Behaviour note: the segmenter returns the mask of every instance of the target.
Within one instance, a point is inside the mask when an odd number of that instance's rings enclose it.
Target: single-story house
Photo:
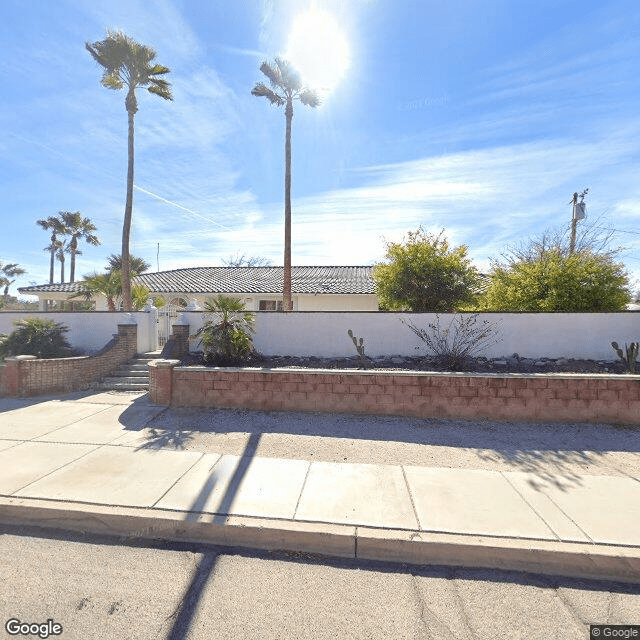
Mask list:
[[[144,285],[150,292],[151,298],[161,297],[169,304],[183,306],[193,302],[201,306],[207,299],[220,294],[236,297],[244,301],[246,309],[252,311],[274,311],[281,309],[283,284],[283,267],[271,266],[256,267],[197,267],[142,274],[134,278],[132,282]],[[294,311],[377,311],[379,307],[372,272],[373,266],[293,266],[292,271],[292,294]],[[41,310],[45,310],[45,300],[70,301],[69,297],[81,289],[82,282],[38,285],[18,288],[21,294],[38,296]],[[105,296],[95,296],[96,310],[108,310]]]

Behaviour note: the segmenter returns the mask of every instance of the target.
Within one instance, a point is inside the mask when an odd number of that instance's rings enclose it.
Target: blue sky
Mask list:
[[[13,287],[48,281],[48,235],[34,222],[62,210],[80,211],[95,222],[102,246],[85,248],[77,263],[77,277],[104,268],[108,254],[119,253],[125,194],[127,123],[123,92],[110,91],[99,85],[100,71],[83,44],[103,39],[107,28],[118,29],[158,51],[157,61],[171,68],[173,103],[139,90],[136,123],[136,170],[131,251],[156,267],[158,242],[160,269],[213,265],[234,254],[258,255],[283,264],[284,112],[249,93],[261,76],[260,62],[286,52],[294,18],[313,7],[335,16],[349,47],[350,68],[316,110],[296,104],[293,123],[293,265],[370,264],[383,258],[385,241],[396,241],[420,225],[434,233],[444,228],[452,244],[466,244],[474,261],[482,270],[509,245],[570,221],[572,193],[588,187],[588,219],[603,217],[599,225],[616,230],[615,242],[628,248],[621,256],[634,280],[640,279],[640,4],[634,1],[542,0],[404,0],[244,0],[239,2],[182,0],[1,0],[0,11],[1,46],[0,157],[2,214],[0,262],[17,262],[29,271]]]

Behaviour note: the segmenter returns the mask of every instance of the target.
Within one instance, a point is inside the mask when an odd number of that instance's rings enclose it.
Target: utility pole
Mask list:
[[[584,198],[588,192],[589,188],[585,188],[581,194],[574,192],[571,203],[572,205],[572,214],[571,231],[569,251],[570,255],[574,253],[575,249],[577,230],[577,224],[578,220],[584,219],[586,216]],[[578,198],[580,198],[580,202],[578,202]]]

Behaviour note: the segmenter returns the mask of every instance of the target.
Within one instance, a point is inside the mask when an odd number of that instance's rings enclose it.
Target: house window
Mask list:
[[[282,311],[282,301],[270,300],[259,300],[259,311]]]

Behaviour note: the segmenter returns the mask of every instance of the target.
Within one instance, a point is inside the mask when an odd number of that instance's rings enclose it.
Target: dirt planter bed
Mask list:
[[[411,416],[425,418],[484,418],[494,420],[516,420],[569,422],[584,421],[640,425],[640,376],[589,374],[492,374],[365,370],[280,369],[184,367],[176,360],[159,360],[150,364],[150,398],[157,404],[180,407],[202,407],[308,411]]]

